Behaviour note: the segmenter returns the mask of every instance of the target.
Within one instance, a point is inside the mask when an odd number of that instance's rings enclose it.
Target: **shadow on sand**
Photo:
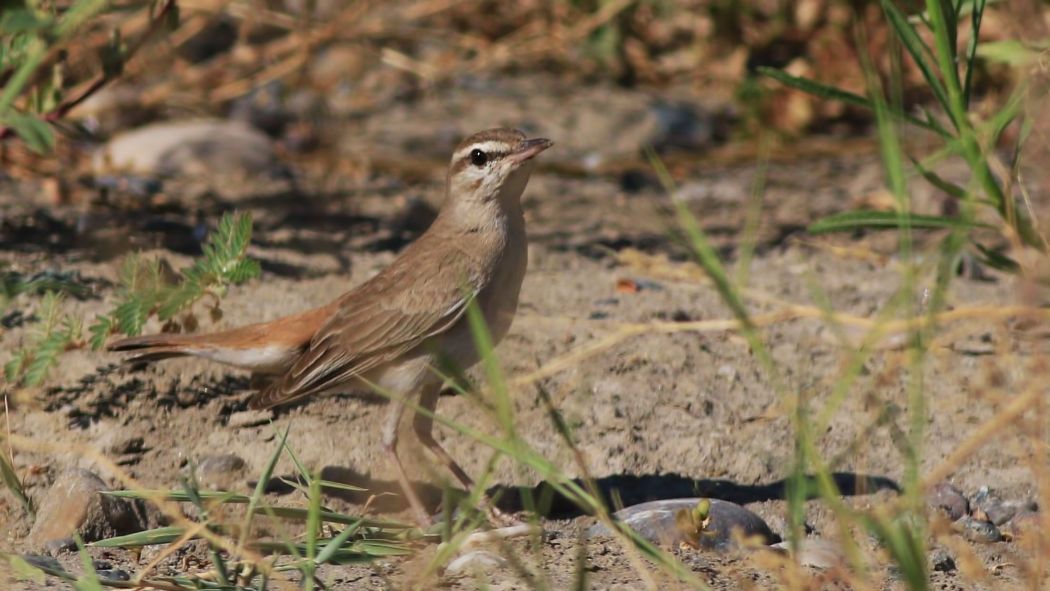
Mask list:
[[[785,498],[786,480],[780,480],[764,484],[740,484],[721,479],[695,479],[675,474],[654,475],[615,475],[598,478],[595,483],[598,491],[607,506],[611,506],[616,498],[625,507],[649,501],[693,497],[717,498],[739,504],[745,504]],[[391,480],[375,480],[350,468],[331,466],[322,469],[322,479],[363,488],[364,492],[333,488],[325,489],[326,495],[357,504],[365,504],[371,498],[371,507],[381,513],[398,512],[407,508],[396,482]],[[567,519],[580,516],[585,513],[571,501],[558,493],[546,481],[533,487],[495,486],[486,491],[502,510],[512,512],[522,510],[524,499],[533,498],[542,517],[554,519]],[[843,472],[831,475],[839,490],[846,496],[866,495],[883,490],[900,491],[899,484],[886,477]],[[453,497],[467,494],[461,489],[446,490],[432,484],[415,482],[414,486],[428,509],[437,512],[446,493]],[[286,494],[295,490],[287,481],[297,479],[292,476],[272,479],[267,487],[267,492]],[[815,481],[811,478],[810,490],[816,490]]]

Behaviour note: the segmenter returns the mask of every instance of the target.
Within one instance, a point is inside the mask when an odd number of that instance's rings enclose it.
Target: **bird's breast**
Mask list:
[[[520,292],[527,266],[527,241],[522,224],[512,224],[501,252],[493,261],[493,268],[485,285],[479,290],[476,301],[484,317],[493,344],[498,344],[510,329],[517,309]],[[465,370],[480,359],[474,347],[474,338],[467,318],[463,317],[442,341],[442,353]]]

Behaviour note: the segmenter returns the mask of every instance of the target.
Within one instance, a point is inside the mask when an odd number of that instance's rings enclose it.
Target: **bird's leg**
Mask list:
[[[474,482],[433,436],[433,414],[436,408],[441,386],[441,382],[425,386],[422,392],[419,407],[427,413],[416,412],[413,421],[413,429],[420,443],[430,451],[453,475],[468,492],[474,488]],[[518,522],[501,511],[492,504],[487,497],[483,495],[481,501],[482,507],[496,525],[505,525]]]
[[[410,506],[421,526],[425,528],[431,525],[431,519],[409,481],[406,472],[397,452],[398,434],[400,424],[405,408],[405,404],[402,400],[394,399],[390,401],[390,407],[382,431],[382,445],[385,452],[393,461],[398,482]]]

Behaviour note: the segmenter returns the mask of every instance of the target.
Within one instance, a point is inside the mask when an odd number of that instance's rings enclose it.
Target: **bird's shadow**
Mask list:
[[[629,506],[650,501],[692,497],[715,498],[742,504],[784,499],[787,491],[787,481],[783,479],[763,484],[740,484],[724,479],[696,479],[676,474],[652,474],[642,475],[620,474],[594,479],[594,489],[606,507]],[[324,480],[356,487],[362,490],[331,487],[325,489],[325,495],[355,504],[367,505],[378,513],[391,513],[405,510],[407,506],[396,481],[374,479],[351,468],[339,466],[329,466],[322,469],[321,476]],[[551,483],[545,481],[531,487],[499,485],[487,489],[487,493],[503,511],[514,512],[532,506],[541,517],[552,519],[569,519],[587,514],[577,504],[557,491]],[[871,494],[882,490],[901,491],[898,483],[888,477],[844,472],[832,473],[832,478],[841,494],[848,496]],[[428,483],[414,482],[413,487],[428,510],[437,512],[445,498],[460,498],[468,494],[459,488],[444,488]],[[274,477],[267,485],[266,492],[286,494],[295,490],[290,483],[297,477]],[[809,475],[807,485],[811,498],[816,498],[816,478]],[[589,485],[576,478],[575,484],[587,490]]]

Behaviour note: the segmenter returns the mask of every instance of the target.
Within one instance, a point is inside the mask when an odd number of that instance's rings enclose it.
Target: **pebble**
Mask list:
[[[50,551],[59,551],[68,547],[69,538],[77,533],[86,542],[140,531],[147,526],[145,513],[140,504],[118,498],[99,494],[110,489],[99,476],[85,469],[73,469],[60,473],[42,501],[28,539],[31,545],[45,547]]]
[[[939,482],[931,487],[926,496],[927,503],[930,507],[941,511],[945,513],[951,521],[955,521],[968,514],[970,510],[969,503],[966,498],[959,489],[947,482]]]
[[[229,417],[227,424],[230,428],[241,428],[257,426],[268,423],[273,417],[273,412],[270,410],[249,410],[232,413]]]
[[[490,571],[506,565],[507,563],[506,559],[492,552],[483,550],[475,550],[463,554],[450,562],[446,568],[446,573],[454,575],[466,572],[477,572]]]
[[[653,501],[631,506],[616,512],[614,517],[628,525],[644,538],[654,543],[670,546],[676,546],[682,543],[696,543],[703,548],[722,550],[730,549],[734,543],[734,531],[738,529],[745,537],[758,536],[766,545],[780,540],[760,517],[742,506],[719,499],[709,499],[710,504],[707,522],[695,539],[676,525],[676,514],[682,510],[693,510],[702,499],[698,498]],[[588,537],[611,535],[610,530],[603,524],[597,524],[588,531]]]
[[[241,457],[233,454],[206,455],[200,459],[197,466],[196,473],[201,482],[208,487],[218,489],[228,489],[242,476],[247,464]]]
[[[663,151],[668,149],[697,150],[711,147],[720,141],[723,130],[720,129],[718,114],[705,112],[697,106],[686,101],[677,101],[657,100],[649,105],[649,112],[655,123],[647,142],[657,151]]]
[[[273,137],[279,136],[291,119],[289,112],[285,108],[283,98],[286,90],[278,79],[254,89],[247,94],[234,101],[231,106],[229,115],[232,120],[243,122]]]
[[[837,565],[844,564],[845,560],[839,544],[822,538],[808,537],[802,539],[799,547],[799,551],[795,558],[798,564],[808,567],[820,569],[828,569]],[[772,544],[771,548],[779,549],[791,553],[791,544],[787,541]]]
[[[991,522],[979,520],[971,516],[965,516],[953,523],[953,528],[967,540],[978,543],[994,543],[1000,541],[1002,537],[1000,530]]]
[[[948,550],[944,548],[935,548],[929,555],[929,565],[933,571],[946,572],[952,572],[956,570],[956,565],[954,559]]]
[[[127,173],[149,176],[237,176],[244,177],[274,173],[280,168],[271,140],[264,134],[240,122],[201,119],[151,124],[117,135],[93,155],[93,166],[96,174]]]
[[[96,575],[101,579],[112,581],[130,581],[131,577],[129,573],[122,569],[102,569],[100,570],[96,570]]]

